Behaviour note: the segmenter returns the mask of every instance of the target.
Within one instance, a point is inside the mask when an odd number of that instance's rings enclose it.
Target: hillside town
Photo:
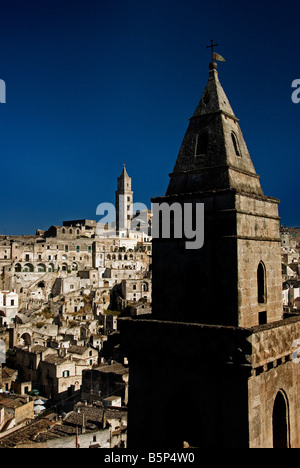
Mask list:
[[[235,410],[234,438],[227,429],[229,418],[223,420],[221,443],[225,445],[289,446],[285,397],[281,386],[292,387],[286,369],[291,369],[295,355],[293,350],[300,314],[300,228],[281,226],[281,270],[278,201],[263,194],[235,116],[218,78],[217,63],[209,64],[209,81],[187,131],[166,195],[157,201],[166,200],[171,209],[173,201],[205,202],[209,237],[203,251],[185,250],[183,238],[152,238],[152,212],[147,209],[134,211],[132,183],[125,166],[117,181],[116,200],[116,218],[107,222],[87,219],[68,220],[44,230],[38,229],[33,236],[0,235],[0,448],[126,448],[129,438],[132,446],[148,448],[154,441],[186,448],[200,446],[198,435],[200,417],[183,412],[179,429],[176,408],[189,385],[191,393],[201,384],[202,399],[209,403],[200,407],[198,394],[189,394],[189,408],[199,416],[207,413],[208,430],[201,432],[207,446],[215,446],[215,432],[219,425],[219,414],[215,413],[216,401],[227,415]],[[273,417],[259,421],[256,410],[263,398],[266,405],[273,405]],[[217,159],[217,179],[208,177],[203,160],[212,156]],[[131,430],[127,438],[128,404],[131,387]],[[273,419],[273,438],[263,427]],[[218,307],[212,307],[212,296],[219,291]],[[211,148],[208,140],[213,131],[218,135]],[[182,374],[175,387],[179,367]],[[274,380],[279,389],[270,383],[270,374]],[[145,413],[152,415],[145,425]],[[154,254],[152,280],[152,245]]]
[[[152,247],[151,236],[151,212],[147,213],[147,227],[131,230],[131,222],[137,216],[132,213],[133,195],[130,178],[125,167],[118,181],[117,200],[125,196],[128,203],[119,205],[117,219],[125,220],[113,236],[108,235],[113,226],[106,227],[106,236],[97,236],[97,222],[90,220],[65,221],[61,226],[52,226],[46,231],[38,230],[35,236],[0,236],[1,289],[0,294],[0,338],[5,350],[3,362],[0,368],[0,447],[36,447],[40,448],[75,447],[109,448],[126,446],[127,412],[129,381],[128,361],[120,349],[118,317],[135,317],[151,314],[152,281],[151,276]],[[281,227],[283,305],[286,315],[300,314],[300,228]]]
[[[152,258],[151,227],[151,213],[133,213],[133,193],[131,189],[131,180],[125,167],[119,179],[116,193],[117,223],[103,226],[102,235],[98,234],[99,223],[92,220],[64,221],[61,226],[52,226],[46,231],[38,230],[35,236],[0,236],[0,339],[5,349],[0,370],[0,447],[57,447],[126,447],[126,441],[129,363],[120,350],[118,316],[133,317],[151,313],[151,264]]]

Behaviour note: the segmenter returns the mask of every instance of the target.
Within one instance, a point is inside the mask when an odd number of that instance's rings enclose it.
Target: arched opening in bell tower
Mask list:
[[[273,448],[290,448],[289,437],[289,414],[288,401],[286,395],[281,391],[279,391],[275,399],[273,411]]]
[[[263,262],[260,262],[257,272],[257,283],[258,299],[258,303],[261,304],[265,304],[267,301],[266,277],[266,271],[265,266]]]

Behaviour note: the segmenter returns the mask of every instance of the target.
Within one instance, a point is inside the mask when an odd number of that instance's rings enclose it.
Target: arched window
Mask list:
[[[24,272],[34,272],[34,268],[32,264],[26,264],[23,269]]]
[[[208,91],[206,91],[205,96],[204,94],[203,100],[205,104],[209,104],[210,100],[210,95]]]
[[[266,271],[265,266],[263,262],[260,262],[257,272],[257,283],[258,299],[258,303],[261,304],[265,304],[267,301],[266,277]]]
[[[280,390],[277,395],[274,403],[273,414],[273,447],[276,448],[285,448],[285,449],[290,447],[289,436],[289,414],[288,401],[286,395]]]
[[[46,272],[46,266],[43,264],[38,264],[37,267],[37,271],[40,272]]]
[[[209,135],[207,130],[203,130],[198,136],[197,138],[196,153],[197,156],[206,155],[208,150]]]
[[[236,136],[235,133],[232,132],[231,134],[232,140],[236,155],[239,156],[241,156],[241,153],[239,147],[238,141]]]

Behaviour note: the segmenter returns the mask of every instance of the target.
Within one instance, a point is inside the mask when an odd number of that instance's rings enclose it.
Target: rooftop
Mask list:
[[[107,365],[103,365],[93,369],[93,371],[95,371],[107,374],[111,373],[119,375],[123,375],[128,373],[129,372],[128,368],[125,368],[122,364],[118,363],[114,363],[116,364]]]
[[[13,409],[21,407],[29,403],[30,401],[31,400],[27,397],[22,397],[18,395],[0,394],[0,405],[5,407],[7,408],[11,408]]]

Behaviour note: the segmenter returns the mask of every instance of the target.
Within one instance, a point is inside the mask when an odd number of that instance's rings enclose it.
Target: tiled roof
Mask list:
[[[116,374],[121,375],[125,374],[129,372],[127,368],[125,368],[122,364],[118,363],[117,363],[110,365],[106,365],[98,367],[95,369],[93,370],[99,372],[109,374],[107,373],[112,373]]]

